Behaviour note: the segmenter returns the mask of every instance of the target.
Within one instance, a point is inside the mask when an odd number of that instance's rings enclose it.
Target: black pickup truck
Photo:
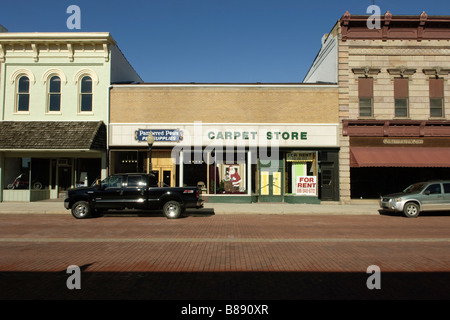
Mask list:
[[[200,208],[203,206],[198,187],[158,187],[155,177],[151,174],[129,173],[131,174],[115,174],[101,181],[97,180],[93,186],[69,189],[64,203],[65,208],[71,210],[73,216],[78,219],[91,217],[94,212],[100,213],[109,209],[136,209],[143,210],[162,209],[165,216],[170,219],[178,218],[182,214],[186,208]]]

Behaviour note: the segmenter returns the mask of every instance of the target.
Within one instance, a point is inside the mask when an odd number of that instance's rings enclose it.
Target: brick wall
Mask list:
[[[191,123],[195,121],[201,121],[205,123],[338,123],[338,87],[316,85],[274,86],[266,87],[257,85],[253,86],[204,86],[200,85],[188,86],[162,86],[144,85],[122,86],[118,85],[111,88],[110,109],[110,123]]]

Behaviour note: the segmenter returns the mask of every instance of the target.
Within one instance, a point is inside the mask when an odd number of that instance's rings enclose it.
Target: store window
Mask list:
[[[16,190],[39,190],[49,188],[50,164],[50,159],[42,159],[38,158],[34,159],[23,157],[5,158],[5,189]]]
[[[22,76],[18,81],[16,97],[16,112],[28,112],[29,110],[30,94],[29,89],[30,91],[30,81],[28,77],[26,76]]]
[[[209,177],[209,194],[247,194],[248,183],[247,168],[248,164],[246,152],[234,152],[230,153],[220,152],[215,152],[214,154],[210,154]]]
[[[305,196],[317,196],[318,192],[317,169],[317,152],[291,152],[286,154],[285,171],[285,193],[287,194]]]
[[[123,150],[117,151],[113,150],[115,151],[111,151],[111,174],[122,173],[147,173],[148,151],[130,150]]]
[[[232,195],[247,194],[248,192],[248,152],[244,151],[236,152],[237,151],[227,152],[214,150],[210,152],[206,151],[190,152],[192,151],[183,151],[182,159],[177,157],[175,160],[177,164],[177,172],[182,173],[182,184],[185,186],[197,186],[201,188],[203,193],[217,195]],[[177,186],[180,182],[180,177],[177,175]]]

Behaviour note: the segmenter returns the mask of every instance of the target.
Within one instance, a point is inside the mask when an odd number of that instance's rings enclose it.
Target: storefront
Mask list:
[[[351,185],[351,198],[362,199],[378,198],[382,195],[401,191],[411,184],[434,179],[450,179],[450,123],[446,121],[428,121],[394,120],[386,121],[372,120],[344,121],[344,135],[350,136],[350,163]]]
[[[0,123],[0,167],[1,201],[34,201],[48,199],[55,199],[64,197],[67,189],[72,187],[92,184],[95,180],[106,176],[106,126],[101,122],[96,121],[88,122],[20,121],[5,121]]]
[[[149,152],[147,138],[150,131],[155,139],[151,152],[151,170],[161,186],[199,186],[202,190],[203,199],[210,202],[269,202],[318,203],[322,200],[338,200],[338,151],[337,124],[207,124],[197,122],[190,124],[126,124],[114,123],[110,125],[110,173],[137,172],[149,172]]]

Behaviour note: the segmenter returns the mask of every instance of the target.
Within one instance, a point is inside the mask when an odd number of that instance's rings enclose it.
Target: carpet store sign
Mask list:
[[[148,135],[151,131],[158,146],[192,146],[221,146],[226,147],[235,145],[235,147],[244,146],[250,147],[254,146],[303,147],[338,147],[338,124],[239,124],[235,125],[225,124],[204,124],[198,121],[192,124],[111,124],[110,146],[140,146],[146,142]]]

